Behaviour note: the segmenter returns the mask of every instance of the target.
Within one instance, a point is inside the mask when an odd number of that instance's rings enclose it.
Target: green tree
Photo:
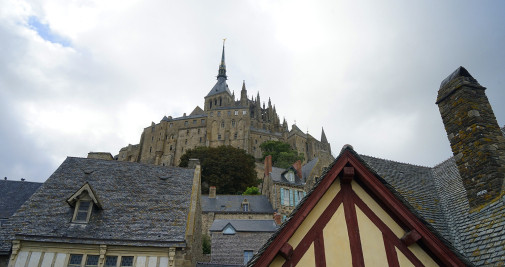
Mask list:
[[[203,234],[205,235],[202,235],[202,248],[203,254],[211,254],[211,243],[210,238],[207,234]]]
[[[202,193],[208,193],[210,186],[216,186],[216,190],[218,194],[240,194],[246,190],[249,186],[257,186],[259,182],[255,168],[255,161],[253,156],[247,154],[244,150],[228,146],[213,147],[198,147],[193,149],[187,150],[185,154],[181,157],[180,167],[187,167],[190,158],[199,158],[202,169]]]
[[[247,187],[247,188],[243,194],[244,195],[260,195],[259,188],[254,186],[250,187]]]
[[[259,145],[263,153],[263,160],[266,156],[271,155],[272,157],[272,165],[276,167],[283,168],[287,168],[291,165],[298,160],[304,161],[304,155],[299,153],[295,150],[292,149],[289,144],[279,141],[267,141]]]

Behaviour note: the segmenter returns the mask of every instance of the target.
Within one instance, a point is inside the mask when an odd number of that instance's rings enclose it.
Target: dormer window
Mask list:
[[[71,221],[75,223],[88,223],[90,219],[93,207],[100,209],[102,208],[101,204],[96,194],[89,184],[85,183],[81,188],[74,193],[71,197],[67,199],[67,203],[74,208],[74,212]]]
[[[242,207],[242,211],[245,212],[249,212],[249,203],[247,199],[244,199],[244,200],[241,205]]]
[[[287,178],[289,182],[294,182],[295,180],[294,176],[294,172],[293,171],[289,171],[286,175],[286,179]]]
[[[235,228],[230,224],[227,224],[223,230],[223,234],[228,235],[234,235],[236,232]]]

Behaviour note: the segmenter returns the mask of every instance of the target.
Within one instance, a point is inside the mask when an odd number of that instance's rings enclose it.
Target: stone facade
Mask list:
[[[260,247],[271,237],[272,233],[260,233],[252,232],[238,233],[234,235],[226,235],[221,232],[214,232],[212,235],[212,245],[211,262],[215,262],[225,264],[244,264],[244,250],[249,250],[253,251],[253,254],[257,252]]]
[[[486,88],[481,85],[461,66],[443,82],[438,93],[437,102],[447,133],[456,162],[466,190],[471,209],[478,209],[489,203],[499,199],[504,193],[503,184],[505,177],[505,139],[498,125],[497,121],[484,91]]]
[[[159,123],[153,123],[142,132],[139,144],[126,146],[119,151],[118,160],[139,162],[167,166],[175,166],[179,164],[180,158],[187,150],[200,146],[215,147],[223,145],[228,145],[243,149],[256,158],[262,158],[260,146],[263,142],[270,140],[284,141],[290,144],[292,148],[305,155],[305,162],[324,154],[331,154],[330,145],[327,141],[323,130],[320,142],[308,134],[304,133],[294,125],[290,131],[286,121],[281,122],[275,107],[269,98],[267,106],[262,102],[259,94],[254,98],[249,99],[244,81],[239,98],[235,99],[235,94],[231,93],[226,82],[227,78],[224,60],[224,47],[220,66],[216,84],[204,99],[203,111],[198,105],[190,114],[175,118],[166,115]]]

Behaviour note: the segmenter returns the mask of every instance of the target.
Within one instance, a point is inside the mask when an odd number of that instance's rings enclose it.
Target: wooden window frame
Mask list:
[[[82,199],[79,199],[74,209],[74,213],[72,218],[72,222],[75,223],[88,223],[90,218],[92,209],[94,204],[91,198],[87,197],[86,197]],[[79,210],[82,202],[89,202],[89,205],[87,213],[86,220],[77,220],[77,216],[80,211]]]

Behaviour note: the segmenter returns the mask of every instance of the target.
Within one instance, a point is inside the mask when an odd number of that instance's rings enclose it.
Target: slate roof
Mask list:
[[[200,118],[204,118],[208,116],[205,114],[197,114],[195,115],[183,116],[175,118],[169,117],[164,116],[161,121],[171,121],[186,120]]]
[[[209,230],[212,232],[217,232],[222,231],[230,223],[234,229],[238,232],[275,232],[278,227],[273,220],[215,220]]]
[[[185,246],[185,231],[189,210],[194,170],[174,167],[157,166],[137,163],[68,157],[31,198],[11,217],[12,229],[18,239],[24,240],[77,243],[142,246]],[[66,203],[67,199],[86,183],[87,181],[101,201],[103,210],[93,209],[89,223],[85,224],[70,223],[74,209]]]
[[[273,182],[276,183],[280,183],[298,186],[303,186],[304,184],[304,179],[302,179],[296,174],[296,170],[292,167],[285,169],[276,167],[272,167],[272,171],[270,176]],[[287,173],[289,169],[292,169],[295,174],[295,180],[294,182],[290,182],[286,177],[285,179],[285,173]]]
[[[231,93],[226,82],[226,78],[224,77],[219,77],[215,85],[214,86],[207,95],[206,97],[212,96],[218,94],[225,92],[227,92],[231,97]]]
[[[495,265],[505,262],[505,197],[487,206],[480,210],[469,213],[469,205],[463,183],[456,164],[454,158],[450,158],[433,168],[439,196],[441,197],[441,207],[446,215],[447,223],[449,227],[448,231],[441,233],[453,243],[455,247],[471,260],[476,266],[489,265]]]
[[[5,180],[0,180],[0,219],[4,219],[8,218],[18,210],[21,205],[43,184],[36,182],[19,181]]]
[[[360,155],[361,159],[378,174],[391,185],[392,185],[397,192],[405,198],[408,202],[424,219],[435,227],[439,232],[443,233],[447,232],[446,218],[440,206],[440,199],[437,194],[433,173],[431,168],[403,163],[371,157],[370,156]]]
[[[310,175],[312,171],[316,165],[319,159],[316,157],[302,166],[302,175],[304,180],[306,180]]]
[[[230,213],[267,213],[273,215],[274,211],[271,204],[268,200],[265,195],[217,195],[216,198],[209,198],[208,195],[201,195],[201,202],[202,212]],[[249,211],[247,212],[242,211],[241,205],[245,199],[247,199],[249,206]]]
[[[10,241],[12,234],[10,230],[10,223],[7,219],[13,215],[37,190],[43,183],[22,181],[0,180],[0,218],[4,222],[0,222],[0,255],[8,255],[11,247]]]
[[[495,265],[505,261],[505,198],[502,198],[479,211],[471,213],[465,189],[455,161],[452,157],[432,168],[402,163],[365,156],[360,156],[364,161],[393,187],[415,210],[420,217],[451,243],[448,245],[453,247],[477,266],[488,265]]]

